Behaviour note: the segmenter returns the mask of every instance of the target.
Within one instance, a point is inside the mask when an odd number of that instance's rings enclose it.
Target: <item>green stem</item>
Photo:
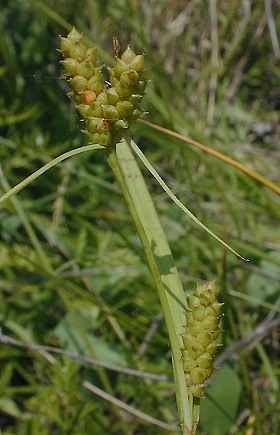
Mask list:
[[[160,224],[150,196],[136,162],[127,143],[124,141],[115,148],[107,151],[107,156],[108,162],[121,188],[129,210],[143,247],[159,296],[167,327],[172,351],[174,373],[176,388],[176,394],[180,421],[182,428],[184,434],[192,434],[192,417],[191,408],[186,385],[182,362],[180,347],[182,344],[180,335],[183,331],[183,327],[185,320],[185,310],[187,305],[182,286],[170,249]]]

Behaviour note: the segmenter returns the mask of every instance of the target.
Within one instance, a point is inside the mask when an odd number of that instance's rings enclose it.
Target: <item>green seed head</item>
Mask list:
[[[143,113],[139,107],[147,82],[141,76],[145,68],[144,55],[138,55],[128,46],[121,57],[115,56],[114,67],[96,67],[96,47],[87,48],[83,41],[83,36],[74,27],[66,38],[60,37],[60,49],[65,59],[61,61],[72,89],[68,95],[78,103],[77,108],[83,119],[87,128],[85,131],[91,143],[99,143],[107,147],[111,147],[122,140],[124,130],[128,129],[132,121],[137,118]],[[109,80],[107,76],[109,72]]]
[[[191,394],[200,398],[204,396],[205,385],[204,383],[211,375],[213,371],[213,358],[220,344],[216,340],[222,330],[218,326],[221,313],[221,305],[216,299],[218,291],[214,282],[210,282],[199,285],[195,288],[193,295],[188,298],[188,303],[190,310],[186,312],[186,328],[185,332],[182,336],[184,347],[182,350],[183,367],[185,372],[186,382],[190,389]]]

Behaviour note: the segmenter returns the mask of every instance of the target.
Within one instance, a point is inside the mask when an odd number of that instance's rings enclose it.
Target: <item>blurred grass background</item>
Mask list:
[[[81,384],[87,380],[126,403],[170,425],[178,424],[175,400],[168,340],[157,295],[138,240],[120,192],[101,152],[90,152],[65,161],[43,175],[13,198],[0,205],[0,316],[1,320],[0,423],[3,434],[161,434],[170,432],[122,411],[85,390]],[[1,194],[56,156],[86,143],[73,103],[66,97],[67,85],[61,78],[58,34],[66,35],[74,24],[97,47],[100,62],[110,62],[112,36],[118,36],[123,49],[129,42],[137,52],[145,51],[150,81],[143,104],[148,113],[146,119],[192,138],[237,160],[279,184],[279,109],[280,50],[279,45],[280,9],[277,0],[235,1],[160,0],[72,1],[2,0],[0,14],[0,147],[1,153],[0,184]],[[206,224],[250,261],[243,263],[194,225],[171,203],[152,177],[143,169],[187,293],[191,292],[195,282],[206,279],[216,279],[225,305],[224,328],[224,347],[217,360],[220,366],[202,403],[200,434],[279,434],[279,387],[280,261],[279,198],[265,187],[222,162],[138,122],[132,129],[132,136],[178,197]],[[165,381],[140,378],[99,368],[63,355],[16,347],[2,337],[9,337],[23,343],[54,346],[119,366],[167,376]]]

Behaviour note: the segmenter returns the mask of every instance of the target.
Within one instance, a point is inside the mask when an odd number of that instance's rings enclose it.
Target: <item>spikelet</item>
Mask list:
[[[221,308],[223,304],[217,301],[218,290],[214,281],[198,285],[195,289],[193,295],[188,297],[188,303],[190,310],[186,315],[186,322],[185,333],[181,335],[183,340],[182,357],[187,387],[189,385],[191,394],[195,397],[200,398],[204,397],[205,388],[206,388],[205,382],[211,375],[214,369],[213,363],[213,359],[217,350],[222,345],[217,342],[217,338],[222,331],[218,326],[221,315]]]
[[[96,48],[87,48],[83,41],[83,36],[74,27],[66,38],[60,37],[60,51],[65,58],[61,62],[65,71],[65,76],[73,90],[67,94],[77,102],[76,108],[82,116],[86,126],[84,132],[88,137],[91,143],[98,143],[106,147],[113,147],[116,143],[121,141],[124,133],[129,127],[132,121],[140,116],[142,112],[139,105],[143,96],[147,82],[143,76],[145,69],[144,54],[137,55],[129,45],[119,57],[119,45],[117,52],[115,48],[115,63],[113,68],[106,68],[107,72],[110,77],[109,81],[103,76],[104,68],[96,66]],[[116,48],[116,37],[113,44]]]

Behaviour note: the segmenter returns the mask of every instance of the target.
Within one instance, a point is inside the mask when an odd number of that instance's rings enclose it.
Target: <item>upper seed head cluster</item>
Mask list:
[[[106,147],[111,147],[120,141],[133,120],[138,118],[142,112],[140,108],[140,104],[147,82],[143,76],[145,69],[145,62],[143,54],[138,55],[128,46],[119,59],[116,55],[114,67],[108,68],[110,80],[106,81],[103,74],[104,66],[96,66],[96,48],[87,48],[83,41],[83,36],[74,27],[66,38],[60,36],[60,50],[65,58],[61,62],[72,90],[68,95],[78,103],[76,107],[82,116],[86,126],[85,132],[88,136],[91,143],[98,143]]]
[[[220,345],[217,341],[217,339],[222,330],[218,326],[221,315],[221,308],[223,304],[217,301],[218,288],[214,282],[208,282],[201,285],[197,285],[193,295],[188,297],[188,304],[191,311],[187,312],[186,319],[186,328],[185,332],[182,336],[184,347],[182,350],[182,356],[186,380],[187,385],[190,387],[190,391],[193,396],[200,398],[204,396],[205,386],[205,382],[211,375],[213,371],[213,359],[217,350]]]

